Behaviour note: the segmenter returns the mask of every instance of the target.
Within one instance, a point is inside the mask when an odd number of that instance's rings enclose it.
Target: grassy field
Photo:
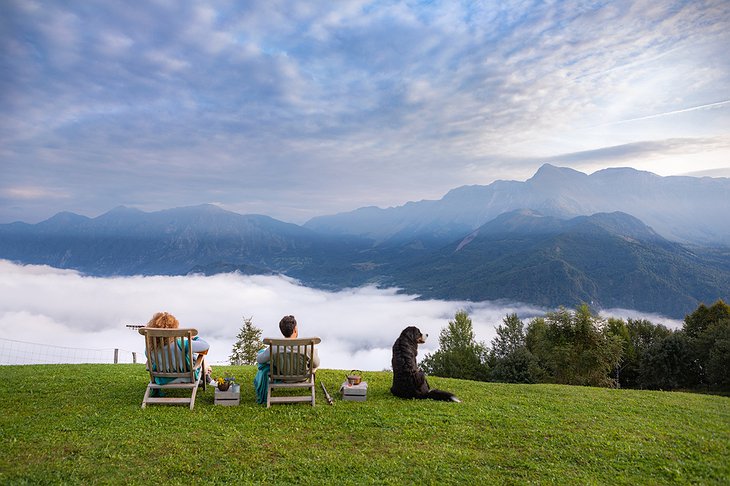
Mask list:
[[[317,375],[336,399],[333,407],[327,405],[318,386],[317,406],[281,405],[269,409],[255,404],[252,386],[254,367],[217,367],[214,374],[232,373],[242,385],[242,405],[237,407],[214,406],[212,387],[198,396],[195,408],[153,406],[143,410],[139,407],[148,376],[141,365],[43,365],[35,366],[5,366],[0,391],[0,445],[0,483],[188,483],[194,481],[262,483],[487,484],[497,483],[638,484],[685,483],[730,484],[730,398],[705,395],[546,385],[509,385],[431,378],[432,386],[457,392],[463,404],[396,399],[389,394],[390,373],[365,373],[370,388],[367,402],[342,402],[334,393],[344,378],[343,371],[321,370]]]

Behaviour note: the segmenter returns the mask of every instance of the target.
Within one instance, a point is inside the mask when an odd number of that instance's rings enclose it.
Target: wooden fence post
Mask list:
[[[136,352],[132,352],[133,364],[136,364],[137,362],[137,354]]]
[[[118,354],[119,350],[120,349],[116,348],[114,350],[114,364],[118,364]]]

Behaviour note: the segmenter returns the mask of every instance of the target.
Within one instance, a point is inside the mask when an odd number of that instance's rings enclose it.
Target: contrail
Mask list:
[[[703,109],[712,108],[728,104],[730,104],[730,99],[711,103],[667,112],[655,114],[629,119],[598,125],[596,126],[603,126],[614,125],[650,119],[656,118]]]

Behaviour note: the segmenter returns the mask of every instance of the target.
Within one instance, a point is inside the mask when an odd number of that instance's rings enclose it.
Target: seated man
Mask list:
[[[266,402],[266,396],[268,384],[268,379],[269,363],[271,358],[269,346],[259,351],[256,359],[258,364],[258,371],[254,380],[254,384],[257,396],[257,402],[261,404]],[[294,316],[290,315],[282,318],[279,324],[280,331],[285,338],[290,339],[296,339],[298,336],[298,329],[296,320]],[[318,354],[316,347],[310,357],[313,368],[316,371],[320,364],[320,360]]]

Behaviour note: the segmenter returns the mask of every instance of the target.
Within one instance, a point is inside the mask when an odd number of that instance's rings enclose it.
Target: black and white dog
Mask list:
[[[427,337],[416,326],[410,326],[403,330],[399,337],[395,342],[392,349],[393,384],[390,392],[397,397],[406,398],[429,399],[460,402],[458,398],[450,392],[434,389],[430,389],[424,372],[418,368],[416,360],[418,344],[424,343]]]

